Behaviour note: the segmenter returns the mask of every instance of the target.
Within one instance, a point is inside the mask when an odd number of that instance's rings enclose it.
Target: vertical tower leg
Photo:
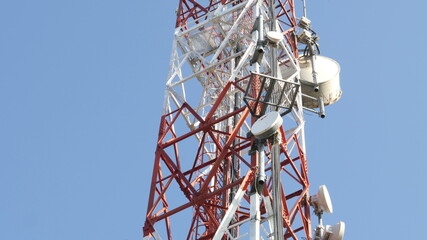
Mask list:
[[[281,183],[280,174],[281,170],[280,151],[280,143],[277,134],[274,138],[272,148],[272,160],[273,164],[272,169],[272,189],[273,187],[272,193],[273,197],[274,221],[274,232],[275,240],[283,240],[283,223],[282,200],[282,196]]]
[[[250,240],[260,240],[260,196],[256,190],[250,197],[250,201],[251,205],[250,210],[250,217],[251,221],[250,228]]]

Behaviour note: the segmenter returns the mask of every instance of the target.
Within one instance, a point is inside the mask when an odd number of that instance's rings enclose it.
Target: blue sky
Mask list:
[[[115,240],[141,239],[156,139],[163,98],[163,91],[168,69],[177,1],[144,1],[82,0],[64,1],[44,0],[34,1],[0,1],[0,239],[17,240],[25,239],[40,240],[96,239]],[[312,193],[321,184],[327,184],[334,206],[334,214],[325,216],[326,223],[333,224],[342,219],[347,225],[346,240],[367,239],[418,239],[425,234],[422,223],[427,213],[424,204],[426,197],[427,166],[425,154],[426,116],[424,108],[426,84],[425,70],[426,42],[424,11],[426,4],[422,1],[407,3],[384,1],[368,1],[308,0],[308,15],[319,35],[322,54],[335,59],[341,64],[342,100],[326,109],[328,116],[324,120],[308,115],[306,133]]]

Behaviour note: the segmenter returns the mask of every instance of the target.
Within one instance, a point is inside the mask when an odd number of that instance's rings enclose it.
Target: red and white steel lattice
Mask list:
[[[247,239],[255,233],[250,224],[258,221],[257,239],[270,239],[274,229],[271,218],[275,211],[272,207],[271,176],[267,181],[259,195],[253,195],[253,184],[258,172],[258,156],[251,153],[254,139],[247,134],[255,120],[244,103],[243,96],[254,66],[249,64],[259,39],[253,28],[257,15],[262,15],[267,23],[273,19],[269,12],[268,1],[256,0],[239,1],[221,0],[179,0],[170,67],[166,87],[163,114],[161,118],[148,201],[146,220],[143,229],[144,239]],[[280,151],[282,194],[283,239],[312,239],[309,198],[309,184],[305,151],[303,107],[300,92],[290,114],[286,115],[280,131]],[[274,7],[278,30],[283,33],[284,39],[278,46],[278,62],[281,69],[287,69],[287,75],[278,72],[281,79],[294,79],[299,73],[296,34],[296,20],[293,0],[277,0]],[[271,74],[268,48],[257,69],[261,74]],[[267,176],[271,175],[271,146],[267,144],[265,151]],[[270,25],[265,24],[266,32]]]

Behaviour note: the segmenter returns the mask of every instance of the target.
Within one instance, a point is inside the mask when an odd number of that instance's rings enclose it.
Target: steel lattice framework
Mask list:
[[[281,69],[286,69],[286,74],[279,73],[280,78],[296,82],[299,72],[296,33],[296,21],[293,0],[276,0],[274,17],[269,12],[269,1],[255,0],[239,1],[221,0],[179,0],[169,75],[166,84],[163,114],[161,118],[150,189],[146,219],[143,229],[144,239],[237,239],[256,234],[259,239],[272,239],[271,234],[274,230],[271,215],[281,214],[283,218],[283,239],[312,239],[309,199],[309,184],[305,151],[303,107],[299,91],[290,113],[286,115],[279,134],[281,171],[282,212],[278,213],[272,208],[271,179],[270,176],[258,195],[254,189],[254,181],[258,173],[258,156],[254,153],[253,144],[255,139],[248,134],[255,120],[244,103],[243,97],[252,72],[257,71],[267,75],[271,73],[271,55],[268,48],[257,69],[250,62],[257,44],[259,36],[253,30],[257,15],[262,15],[266,23],[275,20],[279,31],[283,33],[284,39],[278,46],[278,62]],[[267,176],[271,175],[271,142],[267,142],[265,150]],[[272,27],[265,23],[266,31]],[[252,228],[258,225],[258,230]]]

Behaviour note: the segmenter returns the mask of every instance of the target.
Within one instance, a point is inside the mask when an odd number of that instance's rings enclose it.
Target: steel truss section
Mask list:
[[[163,114],[161,119],[149,194],[146,219],[143,229],[144,239],[240,239],[249,236],[253,239],[272,239],[272,214],[282,214],[284,239],[312,238],[308,197],[309,185],[305,152],[304,121],[300,90],[289,114],[285,116],[284,124],[280,131],[280,154],[282,189],[282,213],[276,213],[272,207],[271,178],[267,180],[260,192],[255,191],[254,180],[258,173],[258,157],[253,153],[254,139],[248,134],[254,119],[244,104],[243,97],[254,67],[249,64],[257,45],[258,37],[253,31],[257,11],[264,16],[267,28],[272,18],[268,13],[268,1],[255,0],[239,1],[224,1],[179,0],[169,75],[166,84]],[[278,76],[287,81],[294,81],[299,71],[297,59],[298,55],[295,36],[296,23],[292,1],[278,0],[275,7],[277,24],[286,39],[279,44],[279,62],[282,68],[294,70],[290,76]],[[259,65],[260,73],[270,75],[269,48]],[[267,177],[271,175],[271,145],[267,144],[265,152]]]

